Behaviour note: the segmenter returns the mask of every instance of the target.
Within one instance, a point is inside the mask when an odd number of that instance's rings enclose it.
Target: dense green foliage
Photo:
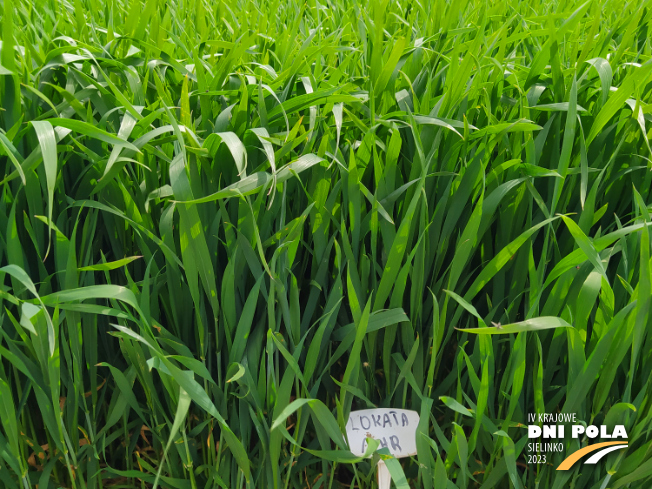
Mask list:
[[[652,192],[651,152],[647,134],[652,115],[651,2],[487,2],[468,0],[349,2],[154,0],[3,0],[0,93],[0,486],[25,489],[126,487],[215,488],[375,488],[375,461],[354,459],[341,435],[350,410],[378,406],[420,411],[417,457],[389,464],[397,487],[450,488],[506,487],[594,489],[651,486],[652,350],[650,211]],[[566,412],[589,424],[626,425],[629,445],[593,466],[578,464],[568,472],[555,471],[565,453],[549,454],[546,464],[527,463],[527,413]],[[595,440],[563,440],[566,454]]]

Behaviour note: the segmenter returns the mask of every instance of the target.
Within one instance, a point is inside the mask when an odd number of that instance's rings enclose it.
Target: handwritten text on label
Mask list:
[[[346,427],[350,449],[355,455],[360,456],[364,455],[367,445],[366,438],[371,437],[378,440],[381,447],[387,447],[391,454],[398,458],[416,455],[416,431],[419,421],[419,416],[417,412],[408,410],[398,409],[379,408],[351,412]]]

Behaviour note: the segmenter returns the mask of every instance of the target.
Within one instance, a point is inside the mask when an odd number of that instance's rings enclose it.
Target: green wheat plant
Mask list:
[[[348,449],[344,428],[351,410],[384,406],[418,411],[417,456],[388,464],[396,488],[455,489],[475,488],[582,489],[649,488],[652,483],[652,260],[651,256],[652,152],[648,135],[652,121],[652,1],[586,1],[379,0],[375,2],[327,0],[3,0],[1,10],[0,113],[0,486],[10,489],[212,488],[376,488],[377,447],[370,443],[369,458],[356,458]],[[573,413],[585,424],[625,425],[629,446],[594,464],[557,472],[565,453],[549,453],[545,464],[528,463],[528,413]],[[560,439],[567,454],[592,440]]]

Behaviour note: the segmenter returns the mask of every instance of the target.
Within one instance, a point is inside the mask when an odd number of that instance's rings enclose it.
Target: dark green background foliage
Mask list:
[[[651,2],[383,1],[370,6],[349,1],[177,0],[3,0],[0,89],[0,486],[25,489],[126,487],[217,488],[374,488],[375,461],[353,458],[342,435],[349,410],[378,406],[418,410],[417,457],[388,462],[397,487],[450,488],[509,487],[594,489],[651,486],[651,318],[650,203],[652,199],[651,152],[647,134],[652,118]],[[527,413],[575,413],[581,422],[627,426],[629,445],[593,466],[578,464],[567,473],[554,470],[566,454],[596,440],[563,440],[565,453],[549,454],[544,465],[527,463]]]

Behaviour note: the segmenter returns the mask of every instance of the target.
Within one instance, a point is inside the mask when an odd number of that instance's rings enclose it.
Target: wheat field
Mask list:
[[[388,455],[371,442],[367,459],[350,453],[344,430],[350,411],[381,406],[418,411],[417,457],[386,460],[395,488],[644,489],[652,485],[652,267],[651,254],[652,152],[648,135],[652,116],[652,1],[380,0],[371,3],[337,0],[3,0],[1,25],[0,101],[0,486],[10,489],[175,488],[376,489],[376,462]],[[626,427],[629,446],[597,463],[557,472],[565,453],[549,453],[546,463],[529,463],[527,422],[530,413],[573,413],[586,424]],[[567,454],[593,441],[585,438],[560,440]]]

